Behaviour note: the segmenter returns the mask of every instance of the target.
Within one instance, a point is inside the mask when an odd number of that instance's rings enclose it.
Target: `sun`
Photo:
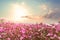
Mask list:
[[[13,13],[13,19],[16,21],[18,21],[22,19],[21,17],[24,16],[28,15],[28,11],[26,7],[25,9],[25,7],[21,5],[15,4],[13,8],[14,8]]]

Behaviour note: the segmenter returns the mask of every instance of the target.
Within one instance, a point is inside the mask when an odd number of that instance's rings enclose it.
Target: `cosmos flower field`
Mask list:
[[[29,24],[19,23],[7,22],[3,22],[1,19],[0,24],[0,40],[60,40],[60,23],[52,24],[47,24],[41,23],[37,24],[39,23],[33,24]]]

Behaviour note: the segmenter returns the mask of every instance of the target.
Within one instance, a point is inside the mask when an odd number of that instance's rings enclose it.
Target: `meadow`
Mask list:
[[[46,24],[42,23],[30,24],[20,23],[8,22],[10,21],[6,22],[0,19],[0,40],[60,40],[60,23],[50,24]]]

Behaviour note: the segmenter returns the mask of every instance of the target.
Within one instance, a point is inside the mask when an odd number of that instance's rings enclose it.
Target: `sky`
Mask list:
[[[39,20],[44,19],[45,20],[46,17],[47,19],[52,19],[52,17],[55,17],[56,20],[57,16],[58,16],[58,19],[60,16],[59,14],[60,14],[60,11],[57,11],[60,10],[60,0],[0,0],[0,17],[6,17],[6,18],[10,17],[11,15],[13,16],[12,14],[14,13],[11,13],[12,8],[11,7],[12,7],[12,4],[16,4],[17,2],[19,5],[24,3],[24,6],[28,8],[29,11],[29,14],[33,15],[31,17],[33,19],[35,20],[35,19],[39,19],[37,20],[39,22]],[[56,12],[56,16],[54,16]],[[51,15],[53,16],[51,17]],[[42,15],[42,18],[41,18]],[[53,15],[52,14],[53,14]],[[28,15],[27,16],[28,16]],[[58,15],[59,15],[59,16]],[[30,16],[29,16],[30,17]],[[48,17],[48,18],[47,17]]]

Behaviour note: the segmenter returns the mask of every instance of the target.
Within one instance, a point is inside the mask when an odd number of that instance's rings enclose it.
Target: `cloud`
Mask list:
[[[32,22],[37,23],[35,22],[39,23],[44,21],[44,18],[41,16],[37,16],[31,15],[29,16],[24,16],[21,18],[27,18],[28,22]]]
[[[47,10],[47,8],[48,8],[46,4],[43,4],[39,7],[43,10]]]
[[[39,13],[42,15],[43,15],[47,14],[48,10],[48,5],[46,4],[42,4],[40,5],[39,6],[39,11],[40,9]]]
[[[59,12],[60,8],[55,8],[54,10],[50,10],[46,16],[45,14],[45,18],[57,20],[60,20],[60,10]]]

